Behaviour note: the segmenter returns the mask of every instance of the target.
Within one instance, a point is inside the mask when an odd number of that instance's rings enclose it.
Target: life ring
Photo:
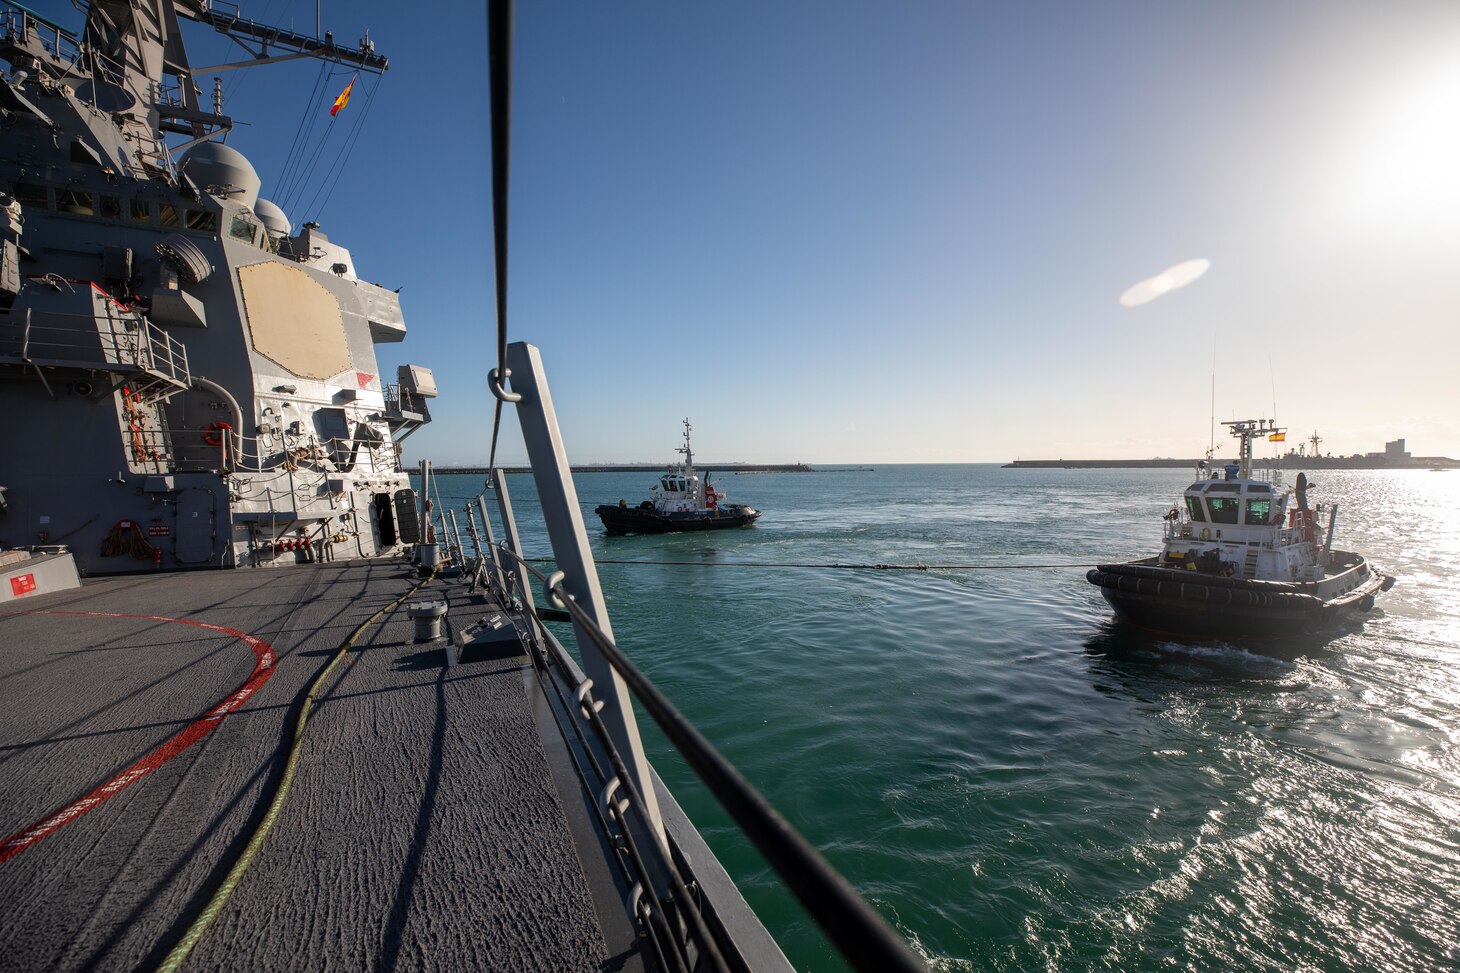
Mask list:
[[[223,442],[223,436],[218,434],[222,432],[232,433],[233,429],[230,423],[220,421],[209,424],[206,428],[204,438],[204,442],[210,446],[220,446]]]
[[[1209,540],[1211,535],[1210,528],[1203,527],[1201,531],[1200,536],[1202,540]]]
[[[1178,507],[1173,506],[1168,512],[1164,519],[1168,521],[1174,521],[1180,518],[1180,511]]]

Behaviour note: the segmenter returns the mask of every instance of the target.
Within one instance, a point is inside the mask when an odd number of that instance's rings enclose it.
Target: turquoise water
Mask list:
[[[642,499],[652,476],[584,473],[576,479],[593,548],[600,558],[698,561],[707,567],[603,565],[599,568],[617,640],[670,697],[938,970],[1428,970],[1460,967],[1460,496],[1460,473],[1319,471],[1314,499],[1341,503],[1338,546],[1363,552],[1400,580],[1360,630],[1325,643],[1285,644],[1264,655],[1226,644],[1182,645],[1118,628],[1082,569],[894,572],[712,567],[717,562],[1089,563],[1151,554],[1160,544],[1161,516],[1190,479],[1184,470],[1007,470],[992,466],[900,466],[857,472],[725,476],[729,498],[766,510],[756,527],[708,534],[606,538],[591,511],[595,503]],[[646,719],[650,757],[799,970],[843,969],[808,919]],[[529,554],[549,554],[529,476],[509,478]],[[481,477],[441,477],[444,498],[475,496]]]

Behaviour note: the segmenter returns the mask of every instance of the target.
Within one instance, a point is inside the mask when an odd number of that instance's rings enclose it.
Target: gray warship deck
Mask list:
[[[211,732],[137,782],[0,864],[0,953],[8,970],[155,967],[203,907],[262,816],[283,768],[304,690],[354,628],[416,581],[401,561],[107,579],[5,608],[28,613],[0,615],[0,833],[14,834],[79,799],[170,739],[243,684],[256,662],[249,645],[226,633],[137,616],[189,619],[240,630],[271,642],[277,658],[271,678]],[[620,930],[604,934],[567,815],[539,734],[526,657],[514,655],[446,668],[442,647],[416,645],[403,606],[367,631],[319,692],[291,794],[257,859],[187,965],[192,969],[392,968],[584,970],[638,966]],[[457,623],[478,618],[462,586],[437,583],[421,591],[449,597]]]

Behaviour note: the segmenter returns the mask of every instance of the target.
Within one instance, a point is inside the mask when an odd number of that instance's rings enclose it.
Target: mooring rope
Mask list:
[[[293,781],[302,747],[306,727],[316,694],[336,665],[349,651],[364,632],[380,618],[398,606],[435,578],[434,572],[360,624],[338,648],[332,658],[310,684],[295,726],[293,738],[285,769],[268,809],[246,846],[216,891],[177,944],[158,967],[158,973],[172,973],[181,966],[228,902],[237,886],[257,855],[266,837],[278,818]]]

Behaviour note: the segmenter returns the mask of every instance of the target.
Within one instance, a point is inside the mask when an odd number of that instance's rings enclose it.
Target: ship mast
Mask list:
[[[1259,419],[1255,420],[1225,421],[1224,425],[1228,426],[1232,435],[1239,439],[1239,476],[1244,479],[1251,479],[1252,441],[1259,437],[1270,437],[1285,433],[1284,429],[1276,424],[1276,420]]]
[[[366,37],[354,48],[338,46],[328,31],[322,39],[244,19],[205,0],[93,0],[88,10],[81,48],[96,100],[105,100],[122,123],[124,132],[137,143],[140,161],[155,172],[172,175],[172,154],[194,144],[227,134],[234,122],[215,105],[211,112],[200,102],[196,76],[308,56],[378,74],[386,70],[388,59],[375,53],[373,43]],[[179,17],[209,25],[242,48],[250,58],[197,68],[190,65],[179,27]],[[169,147],[163,138],[168,134],[188,136],[187,142]]]
[[[684,468],[687,475],[694,475],[694,471],[690,437],[692,427],[688,418],[683,419],[684,431],[684,447],[678,447],[676,451],[684,454]]]

